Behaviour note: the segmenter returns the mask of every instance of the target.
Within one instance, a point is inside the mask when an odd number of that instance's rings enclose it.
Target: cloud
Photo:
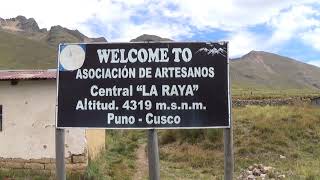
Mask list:
[[[226,38],[228,42],[229,40],[229,53],[231,58],[238,57],[249,52],[250,51],[254,50],[258,50],[257,47],[260,46],[259,43],[261,40],[259,36],[247,31],[243,30],[244,31],[239,31],[235,33],[230,33]]]
[[[289,9],[278,14],[278,15],[273,17],[268,23],[274,30],[274,31],[270,40],[270,43],[277,43],[277,44],[285,42],[292,39],[293,38],[300,38],[299,33],[303,32],[317,26],[320,26],[320,20],[315,18],[319,14],[317,10],[310,6],[300,5],[298,6],[294,6]]]
[[[320,51],[320,25],[318,28],[309,30],[309,31],[302,33],[302,35],[301,35],[304,42],[305,43],[309,45],[315,49],[319,51]]]
[[[262,0],[258,1],[254,0],[196,0],[138,0],[134,1],[120,0],[66,0],[44,1],[30,0],[26,1],[16,0],[11,0],[0,6],[0,17],[8,18],[22,15],[35,18],[41,28],[49,28],[54,25],[60,25],[72,29],[77,29],[91,37],[104,36],[110,41],[128,41],[142,34],[153,34],[177,40],[189,39],[194,35],[200,32],[212,32],[221,31],[226,32],[227,36],[221,37],[221,40],[230,40],[231,56],[239,56],[251,50],[268,50],[276,52],[282,48],[284,43],[288,43],[293,39],[302,41],[317,50],[319,50],[320,3],[316,0],[284,0],[278,1]],[[252,31],[251,27],[262,26],[271,29],[270,32]]]
[[[320,69],[320,60],[318,61],[309,61],[306,63],[319,67]]]

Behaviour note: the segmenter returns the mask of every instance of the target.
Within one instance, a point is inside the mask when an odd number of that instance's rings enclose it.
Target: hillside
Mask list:
[[[56,67],[57,51],[57,47],[59,43],[68,42],[106,42],[106,39],[102,37],[98,38],[89,38],[77,30],[72,30],[59,26],[52,26],[49,31],[46,28],[40,29],[36,21],[32,18],[27,19],[23,16],[17,16],[16,18],[4,19],[0,18],[0,70],[9,69],[43,69],[54,68]]]
[[[240,89],[246,91],[249,89],[251,91],[259,89],[278,90],[282,90],[286,89],[295,90],[304,89],[312,91],[320,90],[320,68],[307,64],[298,61],[290,58],[271,53],[260,51],[252,51],[247,54],[239,58],[231,59],[230,73],[232,84],[233,89]],[[144,34],[132,40],[129,42],[158,41],[173,41],[166,38],[162,38],[158,36]],[[236,90],[236,94],[240,93]]]
[[[258,51],[252,51],[245,55],[240,58],[231,60],[231,67],[230,69],[232,82],[235,87],[259,88],[278,89],[320,89],[320,68],[307,64],[300,62],[290,58],[266,52]]]
[[[28,19],[22,16],[15,17],[17,18],[3,19],[0,18],[0,69],[47,69],[56,67],[56,50],[59,43],[64,42],[106,42],[106,39],[102,37],[98,38],[89,38],[77,30],[71,30],[58,25],[50,28],[50,30],[44,29],[40,29],[36,21],[32,18]],[[282,90],[286,89],[318,91],[320,88],[320,68],[297,61],[293,59],[266,52],[258,51],[253,51],[239,58],[231,60],[230,72],[233,89],[237,90],[235,94],[241,94],[254,91],[258,89]],[[156,41],[172,41],[172,40],[153,35],[144,34],[130,41],[131,42]]]
[[[144,34],[142,35],[137,37],[137,38],[130,40],[130,42],[141,42],[156,41],[174,41],[172,40],[167,38],[163,38],[155,35]]]
[[[54,47],[50,46],[44,42],[32,40],[18,35],[6,32],[0,30],[0,70],[3,69],[41,69],[54,68],[56,65],[56,51]]]

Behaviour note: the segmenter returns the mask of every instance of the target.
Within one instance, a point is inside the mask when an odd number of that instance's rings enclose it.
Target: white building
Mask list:
[[[19,169],[33,169],[47,171],[53,171],[55,168],[54,158],[55,160],[55,119],[56,93],[56,70],[36,71],[31,71],[0,71],[0,115],[0,135],[0,168]],[[70,169],[84,170],[87,164],[88,157],[93,158],[101,148],[105,147],[105,130],[66,129],[65,134],[65,145],[66,167]]]

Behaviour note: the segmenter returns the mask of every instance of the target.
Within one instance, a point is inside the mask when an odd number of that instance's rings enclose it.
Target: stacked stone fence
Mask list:
[[[243,107],[249,105],[266,106],[268,105],[273,106],[292,105],[310,104],[310,98],[280,98],[276,99],[232,99],[232,106],[235,107]]]
[[[55,164],[55,159],[53,158],[30,159],[14,158],[1,158],[0,156],[0,170],[31,170],[44,173],[55,174],[56,165]],[[88,163],[88,159],[86,155],[84,154],[81,154],[77,155],[71,155],[70,157],[66,158],[65,157],[65,162],[67,171],[72,172],[84,172],[86,168]]]

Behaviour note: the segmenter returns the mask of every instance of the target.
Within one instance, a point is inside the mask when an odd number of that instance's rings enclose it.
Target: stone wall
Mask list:
[[[14,158],[1,158],[0,156],[0,170],[33,170],[39,172],[47,173],[51,174],[55,174],[55,159],[53,158],[30,159]],[[79,154],[81,155],[72,155],[71,157],[65,158],[66,167],[67,171],[72,172],[84,172],[87,166],[88,160],[87,162],[88,157],[84,154]]]
[[[232,102],[232,106],[235,107],[242,107],[248,105],[253,105],[264,106],[268,105],[273,106],[290,105],[294,105],[306,103],[310,103],[310,98],[280,98],[278,99],[252,99],[248,100],[244,99],[233,99]]]

